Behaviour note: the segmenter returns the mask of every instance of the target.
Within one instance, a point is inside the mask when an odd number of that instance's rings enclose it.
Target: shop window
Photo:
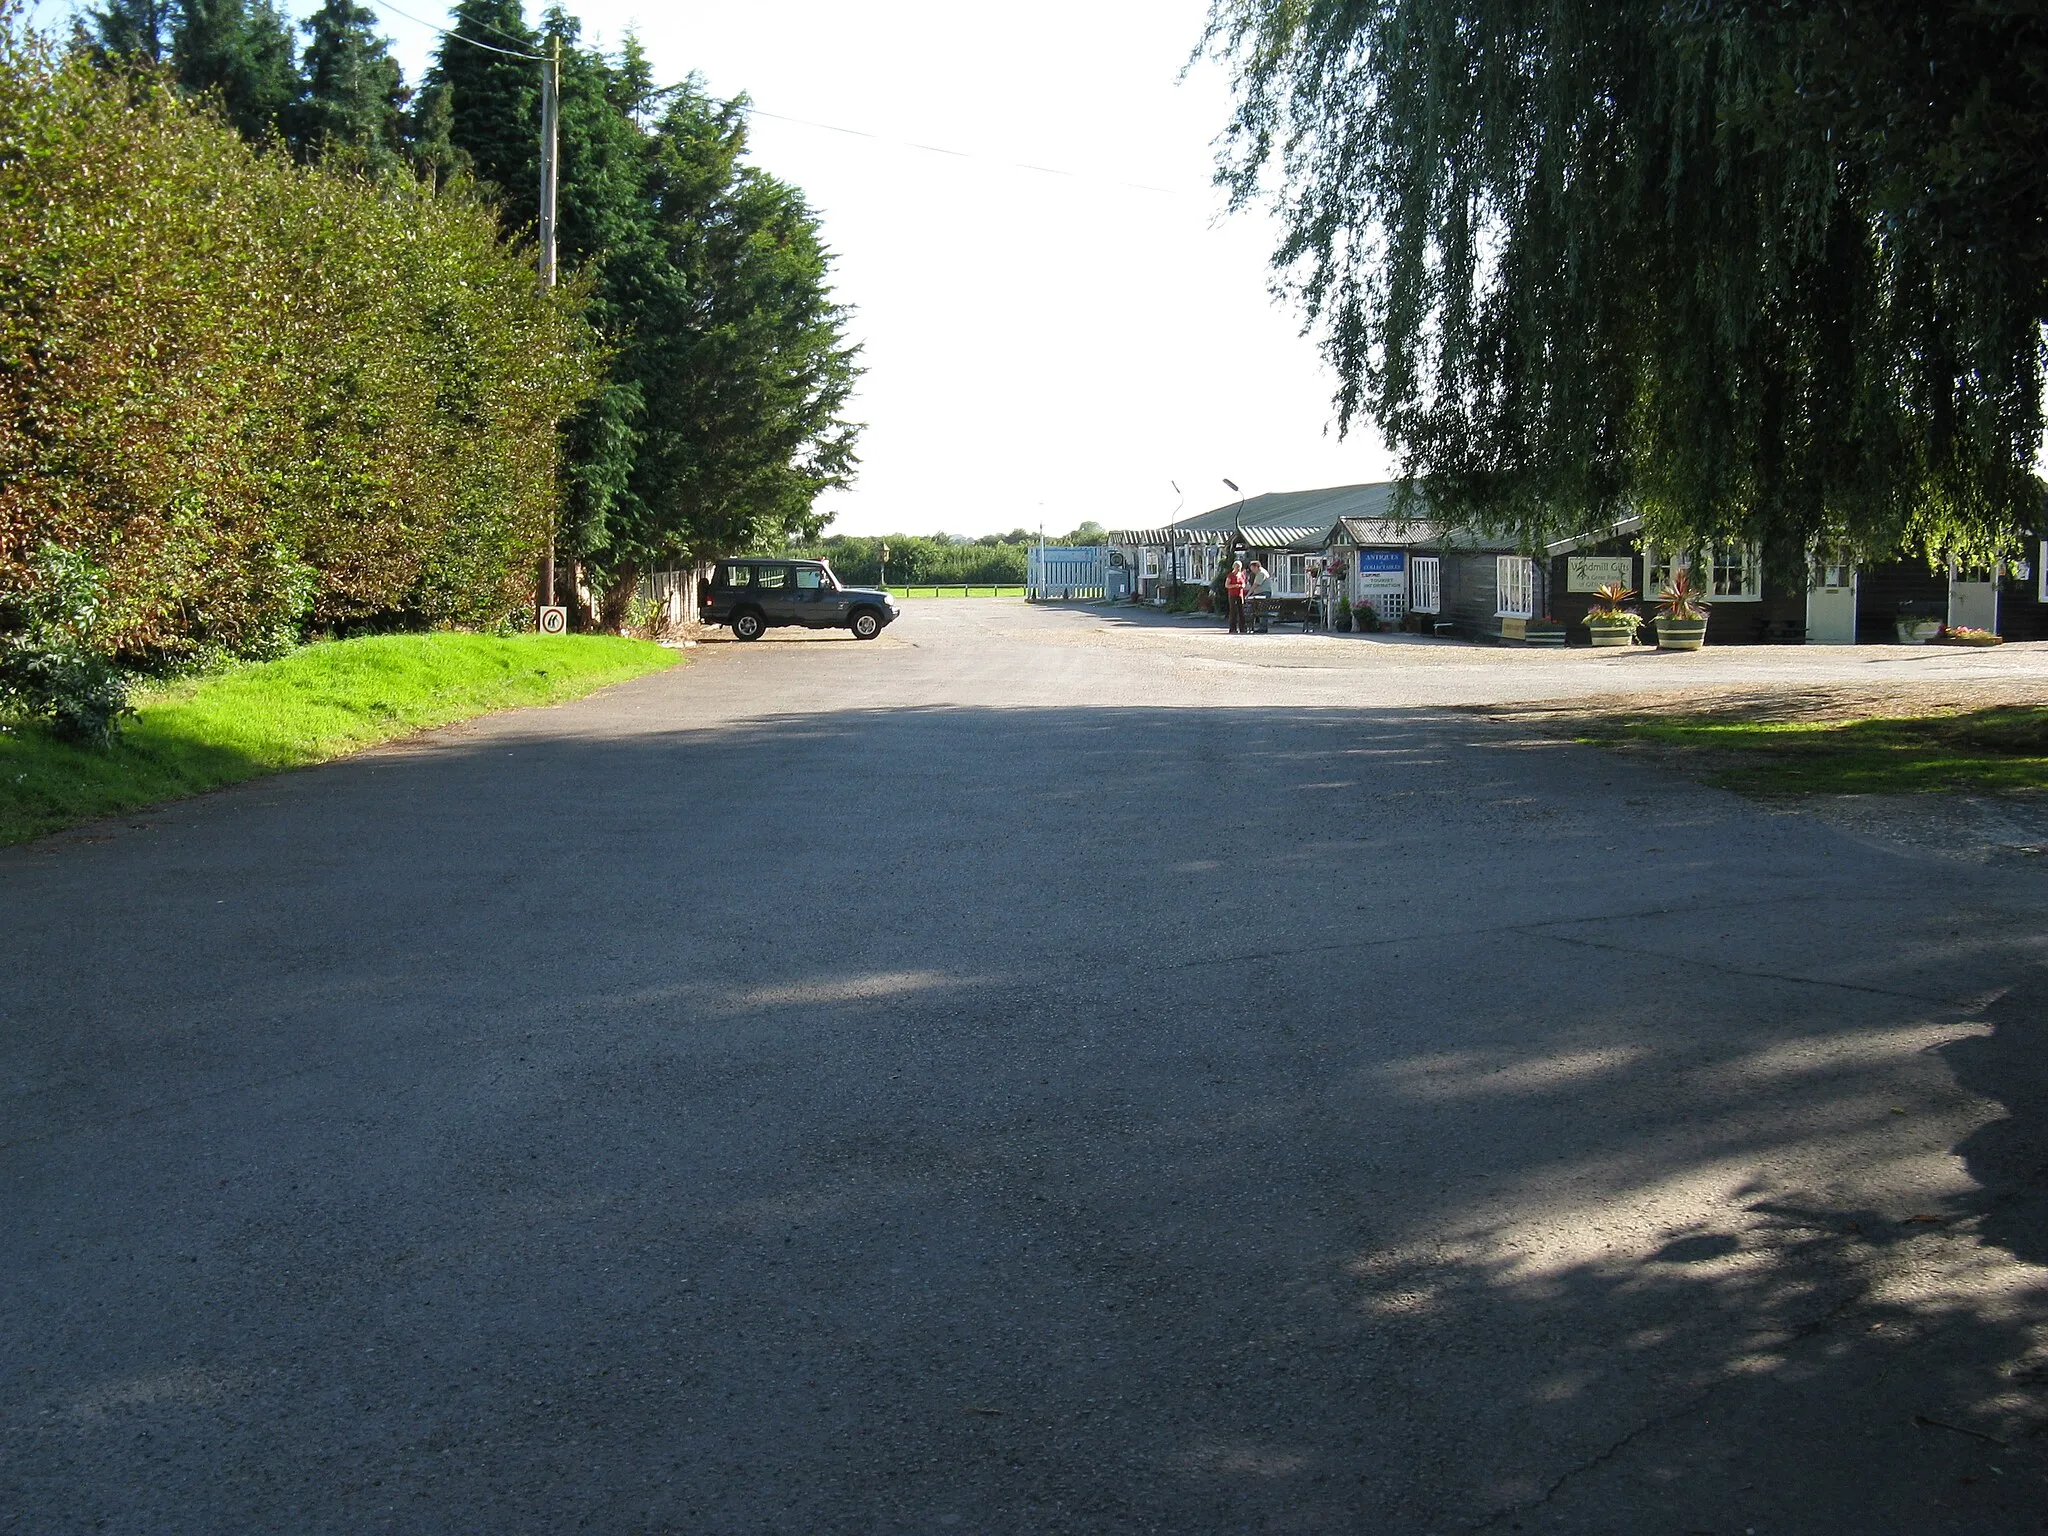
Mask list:
[[[1705,546],[1697,555],[1645,546],[1642,596],[1653,603],[1677,570],[1695,572],[1708,599],[1718,602],[1761,600],[1761,560],[1759,546],[1753,543]]]
[[[1535,561],[1524,557],[1500,556],[1497,560],[1497,616],[1530,618],[1535,616]]]
[[[1711,545],[1706,552],[1712,574],[1710,596],[1717,601],[1738,601],[1761,600],[1761,567],[1760,552],[1756,544]]]
[[[1440,557],[1413,557],[1410,562],[1409,605],[1414,612],[1434,614],[1441,611]]]
[[[1159,552],[1156,548],[1148,547],[1141,550],[1141,575],[1144,580],[1156,580],[1159,575]]]
[[[1644,579],[1640,595],[1646,600],[1655,601],[1677,570],[1690,570],[1691,558],[1683,553],[1668,552],[1647,544],[1644,548]]]

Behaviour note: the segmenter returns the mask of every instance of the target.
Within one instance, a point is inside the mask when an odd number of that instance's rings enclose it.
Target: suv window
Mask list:
[[[740,588],[750,586],[752,579],[752,568],[744,565],[729,564],[720,566],[717,576],[717,584],[729,588]]]
[[[795,568],[796,584],[800,589],[811,590],[825,589],[830,585],[825,573],[821,568],[800,566]]]
[[[790,568],[786,566],[773,565],[753,566],[755,588],[782,589],[790,585]]]

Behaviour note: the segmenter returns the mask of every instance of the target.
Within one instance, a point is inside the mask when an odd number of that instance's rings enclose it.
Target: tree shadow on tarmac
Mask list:
[[[55,1084],[24,1170],[0,1341],[44,1374],[3,1389],[9,1486],[30,1527],[64,1528],[178,1507],[196,1528],[367,1529],[403,1490],[417,1530],[457,1521],[621,1530],[1934,1533],[2036,1531],[2044,1511],[2041,890],[2025,876],[1920,861],[1629,763],[1422,711],[929,708],[770,715],[721,728],[476,739],[329,768],[239,827],[232,794],[179,810],[197,830],[156,863],[115,843],[79,851],[207,982],[206,1025],[252,1081],[320,1053],[339,1064],[258,1115],[219,1082],[155,1081],[150,1102],[206,1108],[131,1119],[82,1175],[61,1150],[111,1104],[105,1038],[178,1003],[176,976],[131,994],[126,937],[51,913],[22,974],[114,977],[103,1001],[27,996],[0,1073],[40,1019],[34,1079]],[[262,886],[262,929],[226,927],[211,892],[307,829],[315,800],[323,867]],[[433,925],[390,891],[445,892]],[[215,1385],[180,1398],[173,1366]],[[346,1479],[305,1448],[336,1444]]]

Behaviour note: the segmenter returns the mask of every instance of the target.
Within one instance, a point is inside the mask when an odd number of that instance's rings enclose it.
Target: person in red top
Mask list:
[[[1229,633],[1240,634],[1246,631],[1244,601],[1248,585],[1248,580],[1242,561],[1234,561],[1231,570],[1225,578]]]

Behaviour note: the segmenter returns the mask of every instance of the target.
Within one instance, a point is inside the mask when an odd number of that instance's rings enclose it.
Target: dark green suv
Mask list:
[[[752,641],[770,627],[848,628],[858,640],[872,639],[900,614],[896,602],[885,590],[843,587],[824,562],[757,557],[719,561],[711,577],[700,584],[699,605],[704,622],[729,626],[738,639]]]

